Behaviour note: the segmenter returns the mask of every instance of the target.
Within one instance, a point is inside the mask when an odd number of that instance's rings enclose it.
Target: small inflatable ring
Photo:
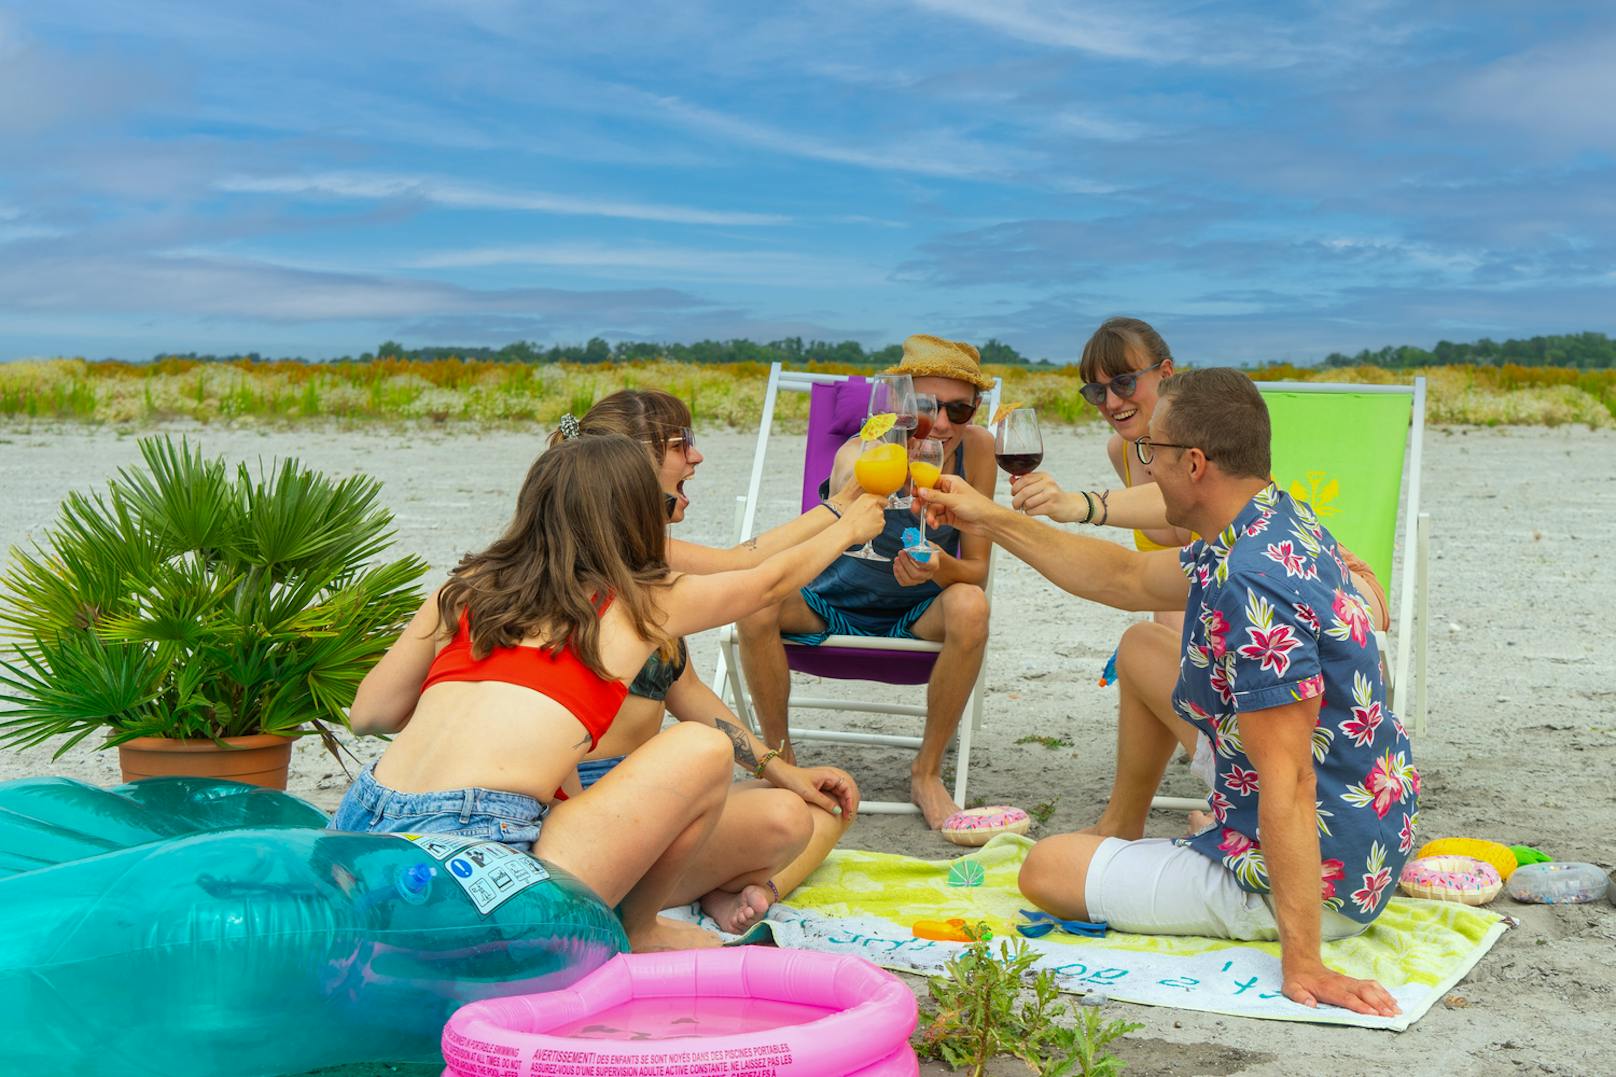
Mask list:
[[[1483,905],[1497,897],[1503,885],[1499,872],[1491,864],[1469,857],[1453,855],[1441,855],[1415,858],[1404,866],[1399,881],[1400,888],[1411,897],[1451,901],[1476,906]]]
[[[948,817],[939,828],[944,838],[958,845],[977,846],[985,844],[995,836],[1002,833],[1025,834],[1032,823],[1027,811],[1009,805],[997,805],[963,810]]]

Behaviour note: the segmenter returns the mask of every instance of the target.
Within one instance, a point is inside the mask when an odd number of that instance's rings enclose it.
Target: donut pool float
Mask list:
[[[854,1077],[914,1077],[919,1065],[908,1040],[918,1022],[915,995],[895,976],[857,958],[766,947],[735,947],[688,951],[619,955],[569,988],[545,993],[484,1000],[459,1009],[443,1030],[444,1077],[479,1077],[496,1071],[530,1077],[680,1074],[692,1077],[847,1075]]]
[[[1496,898],[1503,886],[1498,870],[1487,862],[1470,857],[1453,855],[1420,856],[1405,863],[1398,884],[1405,894],[1418,898],[1450,901],[1477,906],[1483,905]]]
[[[1030,816],[1022,809],[1006,805],[997,805],[963,810],[948,817],[939,829],[944,837],[955,844],[967,846],[980,846],[1002,833],[1026,834],[1031,824]]]

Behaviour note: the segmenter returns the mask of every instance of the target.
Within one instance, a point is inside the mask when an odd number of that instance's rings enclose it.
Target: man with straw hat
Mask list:
[[[979,672],[987,639],[989,613],[983,587],[987,579],[990,542],[946,527],[928,535],[931,557],[920,561],[904,550],[903,532],[918,522],[909,510],[888,510],[885,531],[872,543],[884,561],[843,556],[797,595],[740,622],[741,660],[766,743],[794,762],[788,719],[790,680],[782,638],[817,646],[830,634],[923,639],[943,643],[927,687],[927,718],[921,745],[911,767],[910,798],[934,830],[960,811],[941,778],[942,759]],[[916,392],[934,395],[938,409],[929,436],[943,442],[943,474],[959,475],[990,499],[997,483],[993,438],[984,427],[972,425],[982,391],[993,386],[993,379],[983,373],[976,347],[930,335],[913,335],[904,342],[902,362],[883,373],[911,375]],[[852,477],[861,444],[855,437],[838,451],[827,489],[838,489]]]

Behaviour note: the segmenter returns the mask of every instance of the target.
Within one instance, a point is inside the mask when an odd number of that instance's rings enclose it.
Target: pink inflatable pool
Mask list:
[[[445,1077],[475,1077],[495,1073],[540,1077],[634,1077],[669,1074],[691,1077],[914,1077],[919,1067],[908,1040],[918,1020],[915,996],[895,977],[859,959],[769,947],[737,947],[661,954],[621,954],[570,988],[540,994],[486,1000],[466,1005],[452,1016],[443,1033]]]

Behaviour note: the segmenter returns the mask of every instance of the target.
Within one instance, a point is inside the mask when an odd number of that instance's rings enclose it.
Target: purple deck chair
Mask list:
[[[802,512],[819,503],[819,486],[830,474],[835,455],[851,432],[833,428],[832,415],[840,382],[860,383],[864,379],[784,370],[776,363],[771,370],[748,497],[744,499],[740,538],[752,532],[763,475],[763,464],[775,405],[780,391],[806,391],[811,393],[802,482]],[[921,640],[832,636],[818,647],[786,643],[787,663],[791,670],[828,679],[870,681],[899,685],[919,685],[927,682],[941,645]],[[758,728],[739,663],[739,641],[733,625],[720,631],[720,659],[713,683],[755,732]],[[813,709],[925,717],[924,704],[806,696],[793,692],[791,712]],[[957,760],[953,794],[957,803],[964,803],[972,737],[980,725],[986,672],[986,662],[966,706],[957,737]],[[791,735],[796,740],[918,748],[919,736],[800,728],[794,720]],[[909,813],[919,810],[905,801],[863,801],[860,810],[877,813]],[[868,386],[860,398],[842,401],[840,412],[863,414],[859,399],[867,404]],[[998,386],[984,397],[988,415],[997,402]]]

